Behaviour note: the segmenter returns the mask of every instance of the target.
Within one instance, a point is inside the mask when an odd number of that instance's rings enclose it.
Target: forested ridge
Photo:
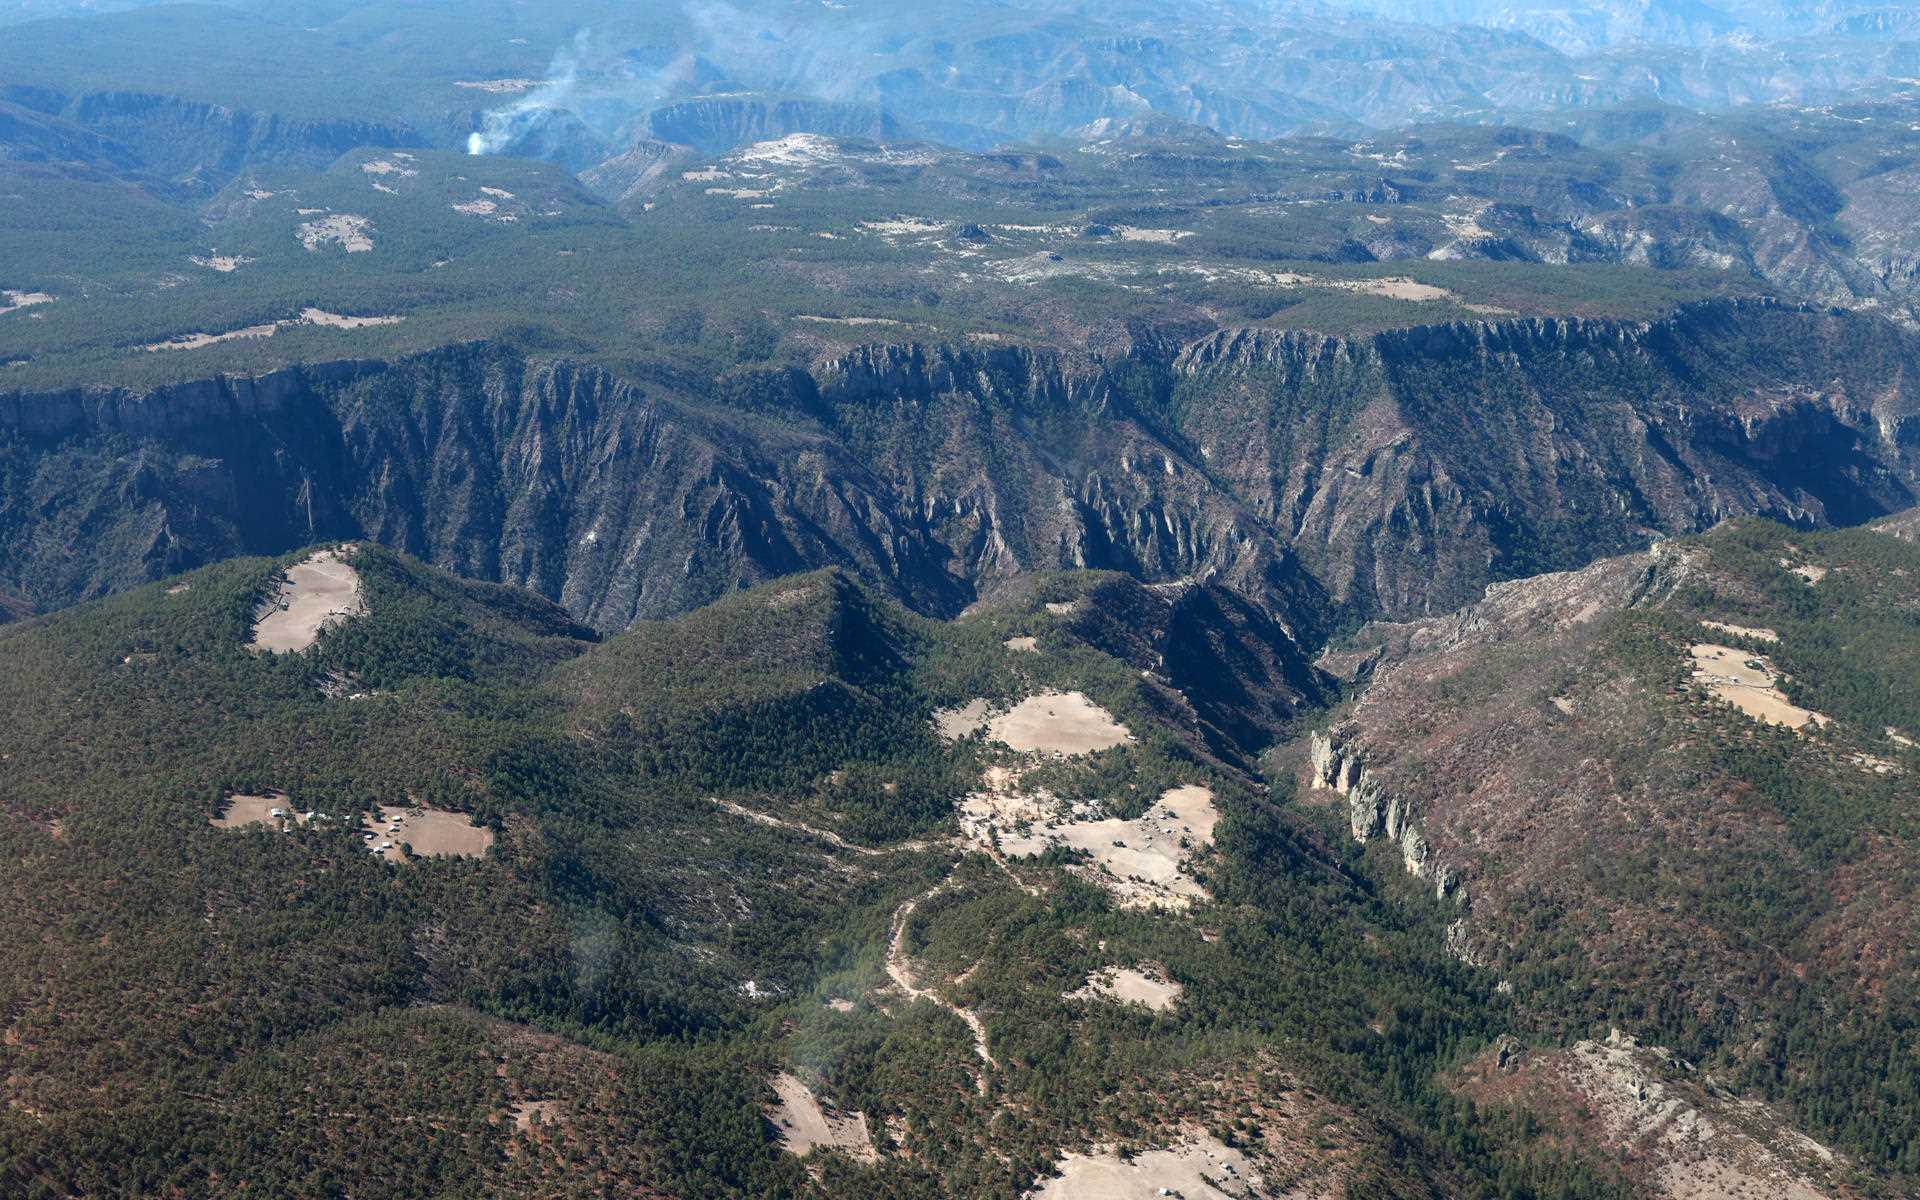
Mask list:
[[[410,1195],[1016,1195],[1066,1147],[1107,1139],[1148,1147],[1186,1120],[1251,1146],[1313,1138],[1362,1192],[1415,1195],[1626,1195],[1612,1170],[1451,1097],[1436,1072],[1518,1020],[1488,979],[1447,956],[1438,914],[1388,898],[1258,778],[1220,758],[1181,692],[1106,650],[1088,599],[1155,612],[1139,585],[1113,576],[1048,576],[1024,599],[947,624],[907,615],[835,571],[788,579],[598,643],[551,605],[510,589],[461,582],[369,544],[354,550],[369,613],[328,629],[309,653],[266,657],[245,648],[254,611],[285,560],[241,560],[8,629],[0,644],[5,708],[22,715],[3,734],[8,946],[0,986],[8,1103],[0,1113],[0,1163],[21,1195],[325,1195],[375,1177]],[[1199,922],[1123,908],[1049,858],[1013,863],[1014,878],[948,840],[951,807],[990,748],[933,736],[935,707],[1050,688],[1083,689],[1139,734],[1110,768],[1070,759],[1048,769],[1061,789],[1148,797],[1175,783],[1212,785],[1226,814]],[[470,814],[500,835],[485,857],[388,863],[367,854],[345,821],[281,832],[211,826],[228,793],[272,790],[339,818],[376,804],[413,803]],[[953,996],[981,1014],[1003,1070],[977,1095],[963,1026],[934,1006],[880,999],[889,913],[951,872],[947,893],[914,920],[908,937],[925,970],[985,951]],[[875,1121],[885,1153],[874,1167],[783,1155],[761,1113],[771,1072],[784,1066]],[[1062,998],[1101,962],[1157,961],[1188,989],[1178,1013],[1159,1017]],[[723,811],[716,799],[792,823],[784,830]],[[1280,1117],[1287,1103],[1314,1113],[1307,1135]],[[555,1102],[547,1118],[514,1120],[532,1101]],[[1010,653],[1010,636],[1034,636],[1042,653]]]

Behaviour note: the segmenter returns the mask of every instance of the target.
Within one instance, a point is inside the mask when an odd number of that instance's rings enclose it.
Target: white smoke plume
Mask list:
[[[557,52],[543,82],[512,103],[483,114],[481,128],[468,135],[467,152],[475,156],[497,154],[513,143],[542,113],[571,108],[579,91],[582,61],[587,57],[591,33],[583,29],[576,36],[572,45]]]

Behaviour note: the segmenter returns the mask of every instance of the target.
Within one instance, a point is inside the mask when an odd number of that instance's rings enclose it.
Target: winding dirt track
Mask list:
[[[975,1052],[990,1071],[1000,1069],[991,1052],[984,1024],[977,1015],[916,982],[905,943],[907,922],[919,904],[934,897],[951,884],[950,878],[901,904],[891,919],[886,969],[889,977],[911,1001],[927,1000],[947,1010],[963,1021],[972,1032]],[[862,847],[848,842],[831,831],[774,816],[715,798],[714,805],[731,814],[760,824],[814,837],[837,849],[869,857],[902,852],[922,852],[942,845],[967,849],[956,838],[941,842],[913,841],[885,848]],[[1020,880],[997,852],[989,853],[1014,882],[1032,895],[1038,892]],[[989,1079],[984,1071],[976,1073],[976,1089],[983,1095],[988,1093]]]
[[[948,887],[949,879],[905,902],[894,914],[886,966],[889,977],[912,1000],[929,1000],[959,1017],[971,1029],[976,1053],[989,1070],[998,1070],[998,1064],[990,1052],[984,1025],[977,1015],[945,998],[933,990],[919,987],[915,981],[905,943],[907,922],[918,905]],[[986,1072],[976,1074],[977,1090],[983,1095],[987,1094],[989,1083]]]

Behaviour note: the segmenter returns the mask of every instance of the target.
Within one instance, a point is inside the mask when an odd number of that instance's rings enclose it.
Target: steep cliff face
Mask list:
[[[1475,599],[1488,580],[1565,569],[1644,543],[1651,533],[1700,530],[1727,516],[1756,512],[1804,524],[1851,523],[1904,506],[1917,478],[1920,403],[1910,388],[1912,348],[1885,326],[1764,305],[1695,306],[1651,325],[1561,320],[1529,320],[1413,329],[1358,344],[1305,335],[1221,334],[1189,348],[1179,361],[1198,399],[1184,404],[1182,422],[1205,461],[1278,530],[1334,597],[1368,613],[1443,612]]]
[[[693,98],[666,105],[649,114],[648,127],[656,138],[715,154],[748,143],[799,133],[892,140],[909,136],[906,127],[889,113],[872,105],[808,99],[780,99],[737,95]]]
[[[1207,579],[1257,601],[1309,642],[1344,616],[1412,616],[1457,608],[1496,580],[1564,568],[1747,512],[1814,526],[1858,521],[1911,506],[1920,487],[1920,434],[1911,342],[1886,323],[1761,305],[1714,305],[1649,325],[1538,320],[1446,326],[1356,340],[1261,332],[1224,332],[1175,349],[1142,340],[1120,358],[1031,349],[883,345],[696,395],[482,345],[454,346],[395,363],[343,363],[159,389],[0,396],[0,583],[49,608],[238,552],[278,551],[323,536],[372,536],[470,575],[524,584],[563,602],[602,630],[685,610],[745,583],[824,564],[866,572],[922,611],[949,613],[1031,571],[1108,567],[1147,580]]]
[[[39,93],[20,102],[57,115],[70,124],[107,140],[105,144],[118,147],[115,166],[130,158],[155,175],[216,189],[247,165],[269,163],[320,168],[347,151],[362,146],[423,147],[426,143],[422,135],[406,126],[350,119],[305,120],[185,100],[174,96],[128,91],[102,91],[67,97]]]

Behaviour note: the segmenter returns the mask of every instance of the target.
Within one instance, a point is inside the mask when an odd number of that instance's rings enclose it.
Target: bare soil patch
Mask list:
[[[1183,990],[1181,985],[1165,978],[1163,973],[1156,970],[1150,973],[1136,968],[1109,967],[1095,973],[1082,988],[1065,994],[1065,998],[1082,1000],[1105,999],[1125,1004],[1139,1004],[1157,1012],[1169,1010],[1177,1004]]]
[[[774,1078],[773,1087],[780,1100],[766,1115],[780,1133],[783,1150],[801,1158],[818,1148],[842,1151],[857,1161],[870,1163],[878,1160],[864,1113],[841,1114],[827,1112],[812,1091],[796,1076],[783,1072]]]
[[[50,294],[0,289],[0,316],[39,305],[53,303],[56,298]]]
[[[232,341],[273,338],[285,322],[277,322],[246,327],[217,334],[199,333],[182,336],[143,346],[143,350],[150,353],[157,352],[201,349]]]
[[[1738,637],[1772,643],[1776,643],[1780,640],[1778,633],[1770,628],[1758,628],[1746,627],[1709,620],[1702,620],[1701,625],[1708,629]]]
[[[809,586],[784,590],[768,598],[768,608],[772,611],[782,611],[806,602],[815,595],[815,590]]]
[[[1011,651],[1029,653],[1039,653],[1037,637],[1029,636],[1007,638],[1004,644],[1007,649]]]
[[[1170,789],[1147,814],[1133,821],[1105,816],[1099,804],[1067,804],[1048,794],[998,790],[970,795],[960,806],[961,827],[970,841],[990,851],[996,847],[1008,857],[1037,856],[1056,846],[1084,851],[1092,862],[1072,869],[1113,893],[1123,906],[1183,908],[1209,895],[1182,867],[1187,857],[1210,848],[1218,815],[1210,788],[1192,786]]]
[[[150,353],[157,352],[195,350],[233,341],[272,338],[283,329],[304,326],[349,330],[395,325],[405,320],[404,316],[355,317],[332,313],[315,307],[306,307],[298,318],[250,326],[217,334],[199,333],[181,336],[143,346],[143,350]]]
[[[297,237],[308,252],[316,252],[325,245],[336,244],[349,254],[371,252],[376,246],[371,236],[372,226],[369,217],[353,214],[336,214],[301,224],[296,231]]]
[[[274,653],[295,653],[311,648],[324,627],[365,614],[359,576],[343,557],[351,548],[340,551],[322,550],[288,570],[276,598],[257,614],[252,649]]]
[[[1415,302],[1429,302],[1453,298],[1454,294],[1448,289],[1418,282],[1406,277],[1389,277],[1374,280],[1346,281],[1330,284],[1335,288],[1359,293]]]
[[[438,857],[447,856],[476,858],[484,856],[495,840],[494,831],[474,824],[469,815],[417,806],[381,806],[380,817],[364,817],[363,837],[372,852],[393,862],[407,861],[400,847],[409,846],[416,857]]]
[[[888,238],[904,236],[924,236],[943,232],[948,226],[943,222],[936,222],[918,218],[905,217],[887,221],[862,221],[859,226],[864,230]]]
[[[1046,692],[1028,698],[988,722],[988,736],[1019,751],[1072,756],[1108,750],[1132,740],[1130,732],[1109,713],[1077,691],[1064,693]]]
[[[1262,1181],[1244,1154],[1206,1136],[1163,1149],[1145,1151],[1123,1160],[1115,1149],[1091,1154],[1067,1154],[1058,1164],[1059,1175],[1028,1194],[1030,1200],[1157,1200],[1162,1197],[1181,1196],[1188,1200],[1216,1200],[1220,1198],[1247,1198],[1259,1195]]]
[[[1798,576],[1810,585],[1818,584],[1829,572],[1827,567],[1808,564],[1795,565],[1790,559],[1782,558],[1777,561],[1781,567]]]
[[[948,740],[959,740],[970,736],[986,725],[990,712],[990,706],[985,699],[976,699],[956,708],[936,710],[932,717],[941,736]]]
[[[242,266],[252,263],[254,259],[242,256],[226,256],[215,254],[204,256],[191,256],[190,260],[194,265],[223,274],[232,273]]]
[[[1733,705],[1756,720],[1797,730],[1809,724],[1824,726],[1831,721],[1827,716],[1793,705],[1776,685],[1781,678],[1769,659],[1725,646],[1703,643],[1693,645],[1690,650],[1695,680],[1708,686],[1714,696]]]
[[[208,818],[211,825],[221,828],[232,829],[258,825],[280,827],[307,823],[313,814],[296,812],[289,795],[278,791],[261,794],[235,794],[228,797],[223,811],[219,815]]]
[[[321,327],[350,330],[396,325],[405,320],[404,316],[390,315],[363,317],[347,316],[328,312],[316,307],[303,308],[299,323]]]
[[[514,1106],[513,1117],[516,1130],[522,1133],[530,1132],[534,1127],[536,1118],[541,1126],[549,1126],[562,1123],[563,1115],[560,1102],[553,1100],[533,1100],[519,1102]]]

